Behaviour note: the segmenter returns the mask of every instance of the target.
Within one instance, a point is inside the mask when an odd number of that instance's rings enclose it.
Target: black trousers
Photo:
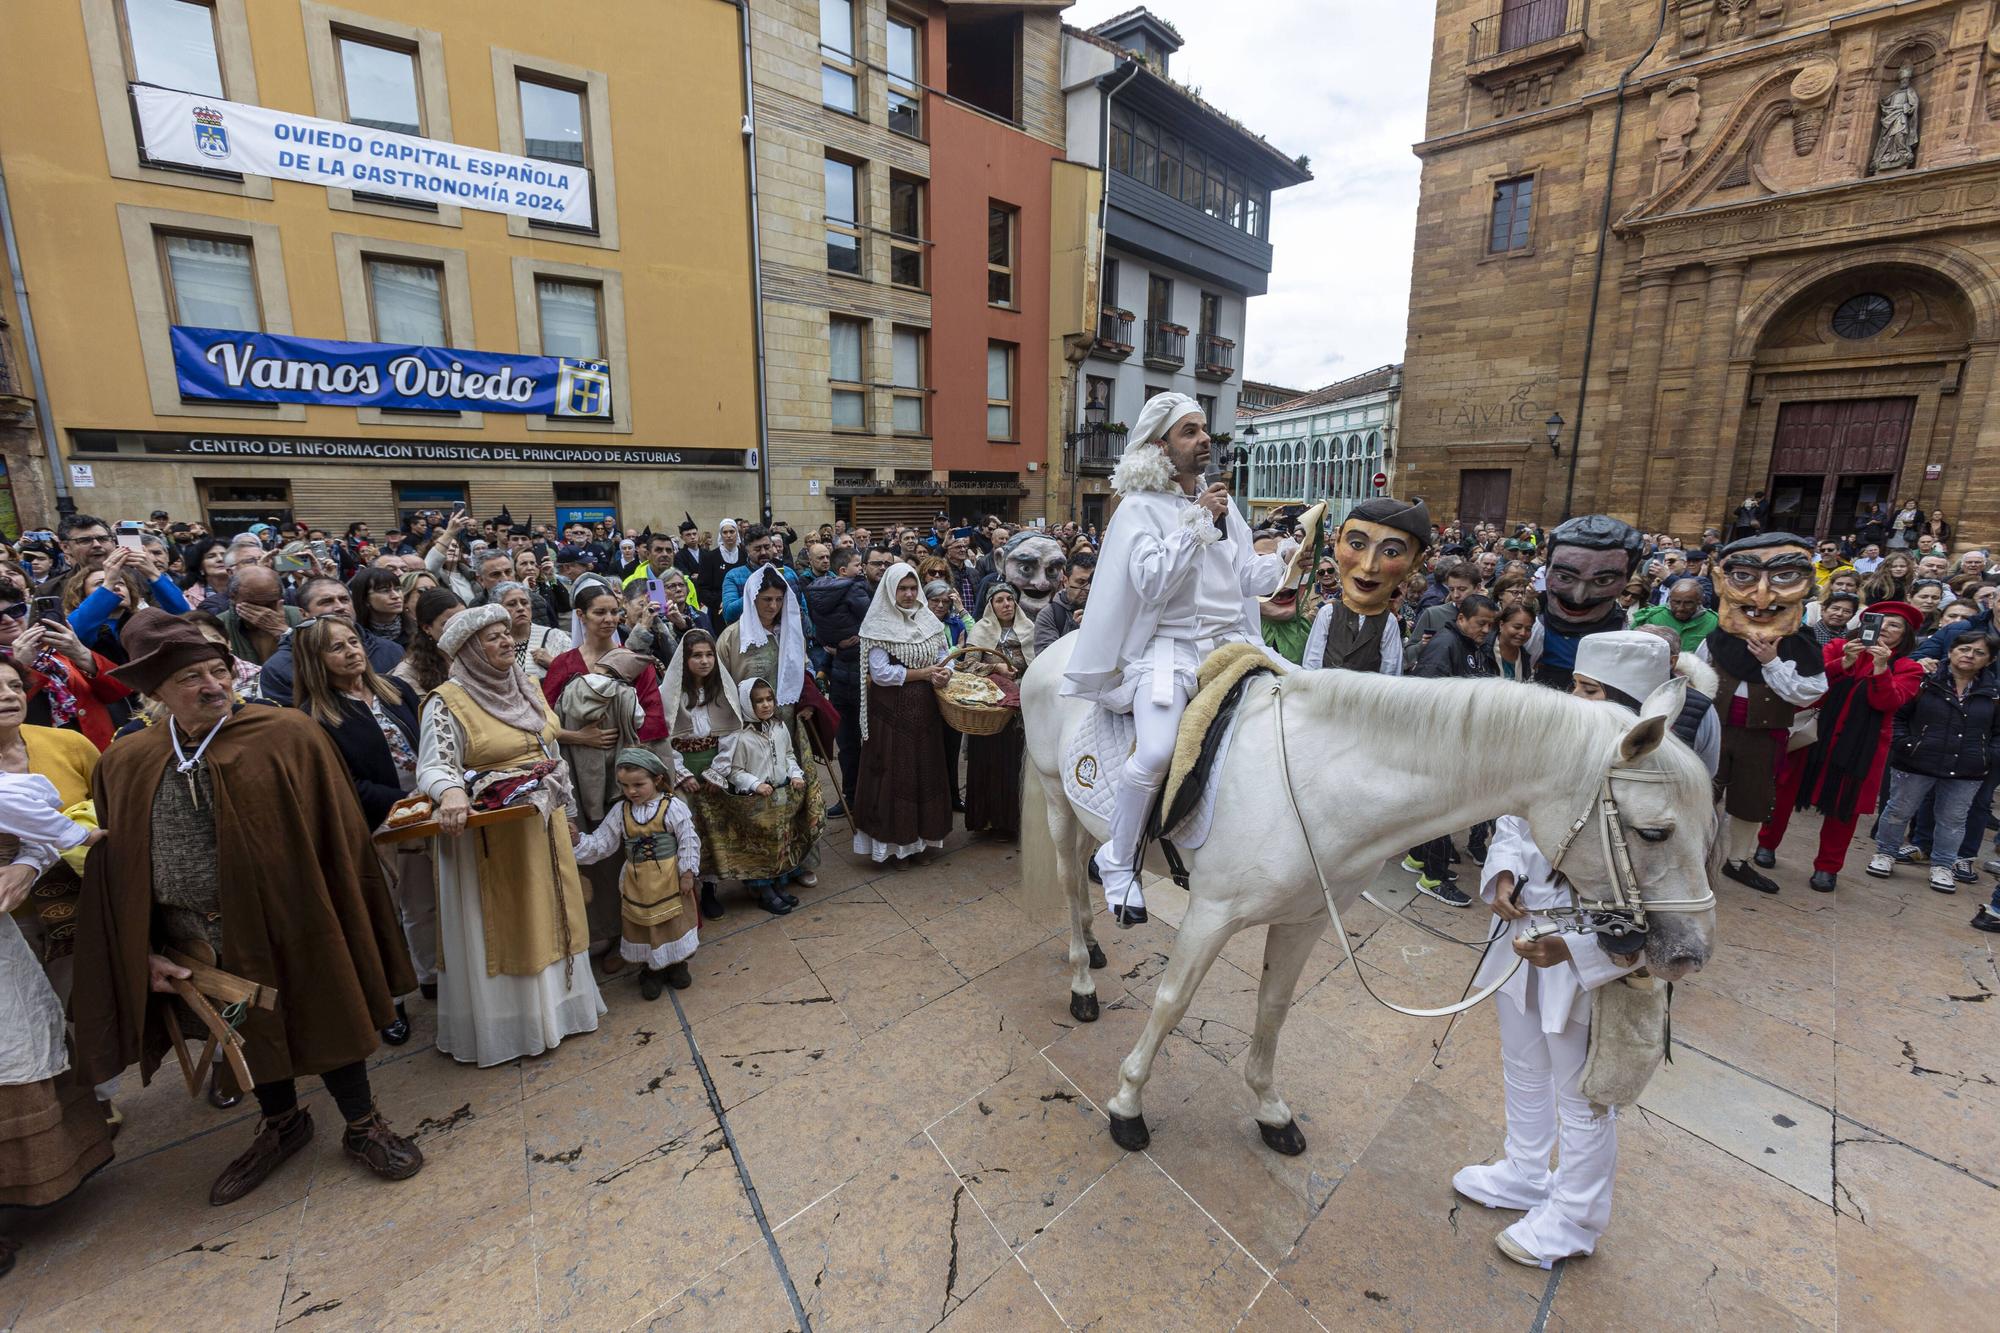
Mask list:
[[[374,1112],[374,1104],[365,1061],[357,1061],[324,1073],[320,1078],[347,1123],[357,1122]],[[253,1091],[265,1119],[274,1119],[287,1115],[298,1106],[296,1080],[285,1079],[256,1085]]]
[[[831,701],[840,715],[836,741],[841,778],[843,802],[852,806],[862,747],[859,692],[848,694],[837,688],[831,691]]]
[[[953,808],[962,804],[959,771],[959,762],[964,734],[947,724],[942,728],[948,789]]]

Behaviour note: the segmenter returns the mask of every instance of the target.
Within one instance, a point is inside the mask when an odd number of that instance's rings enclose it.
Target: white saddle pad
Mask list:
[[[1093,707],[1072,738],[1064,758],[1063,781],[1066,794],[1075,805],[1109,824],[1124,764],[1134,748],[1136,729],[1132,715]],[[1197,849],[1204,844],[1212,824],[1218,789],[1213,779],[1225,763],[1241,711],[1240,707],[1228,722],[1209,781],[1198,805],[1167,836],[1182,851]]]

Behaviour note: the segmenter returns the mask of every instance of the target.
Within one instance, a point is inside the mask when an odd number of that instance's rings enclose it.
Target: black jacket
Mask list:
[[[2000,674],[1990,668],[1975,680],[1962,699],[1954,692],[1948,661],[1926,675],[1915,698],[1898,711],[1892,727],[1890,761],[1892,768],[1937,778],[1982,779],[1996,760],[1996,722],[2000,722]]]
[[[804,596],[818,642],[829,652],[828,671],[831,690],[834,695],[851,699],[858,697],[861,679],[859,633],[872,599],[872,591],[863,575],[842,577],[824,577],[816,579],[804,589]]]
[[[699,569],[694,580],[698,596],[702,606],[719,615],[722,602],[723,583],[730,570],[747,562],[747,554],[739,544],[736,562],[725,562],[718,548],[710,548],[700,552]]]
[[[1420,677],[1439,678],[1474,678],[1496,676],[1500,673],[1491,649],[1482,644],[1475,644],[1464,636],[1454,621],[1442,627],[1422,649],[1412,674]]]
[[[388,744],[370,709],[358,701],[342,698],[343,720],[339,726],[327,728],[352,777],[369,827],[378,827],[393,805],[404,796]],[[418,699],[410,684],[398,678],[387,677],[389,684],[399,693],[400,701],[395,704],[383,703],[384,710],[406,736],[413,751],[417,749],[419,736]]]

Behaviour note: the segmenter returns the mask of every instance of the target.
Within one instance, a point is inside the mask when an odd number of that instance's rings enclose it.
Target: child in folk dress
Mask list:
[[[730,790],[739,796],[781,799],[781,792],[795,800],[805,789],[805,780],[788,729],[779,717],[774,687],[759,677],[738,683],[744,726],[724,738],[718,759],[708,772],[711,779],[725,772]],[[771,865],[769,876],[745,879],[746,886],[763,898],[779,897],[788,907],[796,907],[799,899],[785,891],[785,886],[803,871],[802,865]]]
[[[593,833],[580,840],[575,850],[578,864],[593,864],[623,851],[626,861],[620,880],[622,926],[619,957],[641,964],[640,991],[646,1001],[658,1000],[663,983],[681,990],[692,982],[687,962],[699,946],[696,884],[702,847],[686,804],[672,793],[667,762],[647,748],[631,747],[617,753],[615,775],[622,795]]]

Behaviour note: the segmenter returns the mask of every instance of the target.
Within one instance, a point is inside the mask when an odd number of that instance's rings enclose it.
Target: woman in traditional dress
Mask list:
[[[515,643],[516,660],[532,681],[539,686],[554,660],[575,646],[566,632],[533,621],[534,600],[529,586],[517,581],[507,581],[494,586],[488,598],[509,611],[511,632]]]
[[[106,835],[63,818],[57,788],[43,776],[0,775],[0,838],[12,863],[0,868],[0,1032],[6,1035],[0,1043],[0,1215],[17,1208],[42,1208],[66,1197],[112,1158],[111,1127],[91,1089],[71,1075],[63,1004],[9,912],[25,897],[43,869],[57,863],[60,851],[97,841]],[[18,672],[8,663],[0,666],[0,710],[17,730],[25,696]],[[12,1270],[20,1243],[0,1233],[0,1277]]]
[[[898,866],[941,845],[951,828],[952,814],[944,769],[943,721],[933,689],[949,679],[945,628],[925,605],[915,569],[905,561],[892,565],[878,585],[860,633],[866,674],[862,696],[861,726],[863,745],[853,809],[854,851],[880,863],[894,858]]]
[[[573,1033],[593,1031],[605,1009],[590,967],[584,899],[572,848],[569,780],[557,747],[555,718],[515,660],[509,617],[503,607],[487,606],[464,612],[446,624],[439,645],[451,660],[450,678],[423,703],[417,788],[436,803],[441,835],[437,844],[440,956],[437,1046],[456,1059],[484,1067],[543,1052]],[[492,823],[469,833],[466,771],[524,770],[550,763],[535,801],[539,817]]]
[[[775,565],[765,564],[752,571],[744,586],[744,615],[723,630],[715,647],[724,674],[740,689],[741,683],[756,677],[771,683],[777,699],[779,724],[787,731],[806,778],[806,790],[796,810],[800,825],[789,840],[807,847],[795,879],[802,887],[816,887],[817,839],[825,817],[817,767],[805,733],[811,721],[811,704],[802,702],[808,669],[802,611],[792,586]],[[795,907],[798,900],[779,886],[776,895]]]
[[[15,661],[0,659],[0,774],[36,775],[52,783],[60,812],[89,799],[100,750],[77,731],[27,724],[32,676]],[[59,994],[67,997],[81,885],[78,873],[65,864],[56,864],[17,902],[5,904],[0,910],[12,911],[22,932],[48,972]]]
[[[552,659],[541,682],[544,698],[561,712],[566,691],[573,681],[585,682],[568,704],[572,716],[583,716],[586,694],[608,703],[611,679],[627,683],[637,702],[638,713],[629,743],[653,744],[667,739],[667,723],[660,698],[658,673],[651,665],[629,661],[635,656],[619,644],[620,607],[618,595],[605,584],[593,582],[578,587],[573,608],[582,626],[582,640]],[[577,725],[565,723],[560,739],[572,773],[580,779],[577,790],[588,826],[594,828],[615,796],[615,753],[622,739],[615,708],[590,708],[594,721]]]
[[[1023,728],[1017,713],[1004,729],[994,735],[966,737],[965,823],[968,831],[985,831],[1009,840],[1018,836],[1020,823],[1020,782],[1024,743]],[[989,592],[985,612],[968,632],[968,644],[1001,653],[1004,663],[974,653],[964,665],[975,673],[1004,676],[1008,685],[1016,685],[1034,656],[1033,627],[1026,616],[1019,613],[1017,595],[1011,585],[996,583]]]
[[[682,637],[668,672],[662,698],[671,714],[670,757],[674,784],[687,800],[707,850],[710,837],[703,797],[720,794],[727,768],[717,772],[714,782],[703,781],[720,754],[721,741],[741,725],[735,686],[718,660],[714,638],[705,630],[691,629]],[[725,915],[716,893],[712,852],[704,856],[700,899],[701,915],[713,919]]]
[[[393,806],[413,790],[416,779],[419,697],[406,681],[382,676],[372,669],[356,626],[341,616],[321,616],[303,624],[294,633],[294,706],[311,715],[326,728],[353,779],[365,821],[371,829],[379,829]],[[429,846],[420,840],[404,840],[380,858],[399,914],[420,991],[426,999],[436,999],[436,894]],[[402,1045],[411,1035],[403,998],[396,1001],[397,1021],[381,1031],[385,1044]]]

